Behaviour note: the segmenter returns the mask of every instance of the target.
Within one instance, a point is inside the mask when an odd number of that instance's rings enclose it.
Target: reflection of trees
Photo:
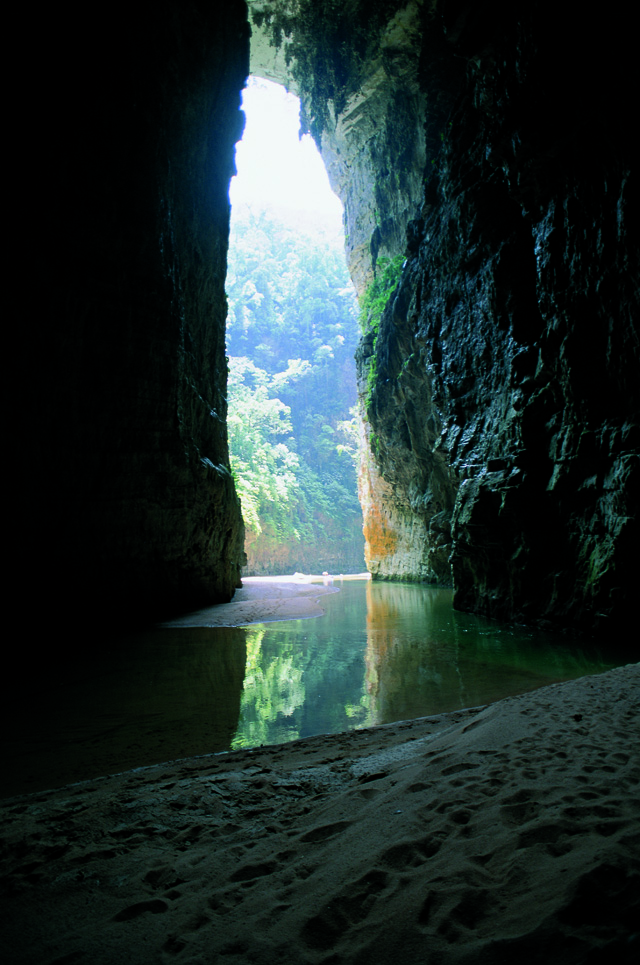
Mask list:
[[[605,669],[604,665],[542,633],[502,625],[451,609],[451,591],[420,585],[369,582],[364,585],[347,584],[327,605],[327,614],[318,620],[303,620],[246,629],[247,661],[239,724],[233,747],[283,742],[320,733],[333,733],[370,725],[430,715],[481,704],[557,680]]]
[[[302,680],[304,671],[302,653],[291,649],[287,652],[261,650],[267,628],[247,628],[247,660],[241,706],[239,729],[233,742],[235,748],[297,739],[300,735],[293,719],[294,712],[305,703],[305,688]]]
[[[233,747],[282,742],[314,734],[342,732],[370,722],[367,718],[367,701],[361,702],[363,690],[362,656],[365,607],[363,595],[359,595],[354,613],[338,606],[319,621],[292,621],[285,630],[275,625],[247,629],[247,664],[238,732],[233,743]]]

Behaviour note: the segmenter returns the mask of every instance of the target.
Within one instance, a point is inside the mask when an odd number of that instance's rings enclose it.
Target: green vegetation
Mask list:
[[[282,382],[285,373],[280,373],[280,378],[270,379],[265,371],[258,368],[246,357],[230,358],[228,392],[229,400],[228,429],[233,471],[246,525],[261,533],[264,523],[268,522],[276,533],[285,539],[288,534],[288,510],[299,487],[296,474],[299,469],[299,458],[278,437],[289,435],[291,431],[290,408],[278,399],[269,396]]]
[[[293,647],[287,644],[277,629],[246,628],[247,658],[239,725],[232,745],[234,749],[269,743],[291,741],[320,731],[337,732],[376,722],[371,712],[376,706],[375,698],[368,692],[361,640],[362,635],[352,631],[353,624],[351,614],[344,614],[351,633],[337,627],[333,633],[319,632],[310,626],[301,641],[297,636]],[[364,622],[366,614],[366,603],[356,611]]]
[[[378,259],[374,279],[367,289],[360,301],[359,323],[362,335],[372,334],[371,353],[368,358],[366,395],[365,400],[365,407],[370,407],[377,376],[377,361],[375,352],[380,321],[385,308],[398,283],[404,262],[404,255],[399,255],[392,259],[382,257]]]
[[[359,321],[363,335],[372,331],[376,336],[382,314],[390,298],[398,283],[404,262],[404,255],[399,255],[392,259],[382,257],[378,259],[374,279],[367,289],[360,301]]]
[[[251,572],[275,571],[273,559],[280,559],[284,569],[360,569],[363,565],[362,517],[357,497],[355,454],[357,447],[353,409],[356,399],[354,351],[358,340],[357,303],[346,269],[341,239],[325,237],[318,233],[296,231],[262,212],[256,214],[241,208],[234,214],[227,280],[228,303],[227,350],[229,357],[228,425],[231,462],[249,535]]]

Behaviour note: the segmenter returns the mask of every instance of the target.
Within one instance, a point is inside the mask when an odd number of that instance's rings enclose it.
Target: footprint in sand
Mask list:
[[[467,929],[476,929],[480,921],[485,918],[488,907],[489,899],[482,890],[474,889],[465,892],[460,900],[453,909],[451,913],[451,918],[457,923]]]
[[[452,765],[443,769],[441,772],[443,776],[451,776],[466,771],[473,770],[479,767],[479,764],[468,762],[463,762],[461,763]]]
[[[270,875],[280,867],[276,861],[270,861],[268,862],[245,865],[238,869],[229,876],[229,881],[234,882],[246,882]]]
[[[306,921],[301,931],[301,937],[308,946],[323,951],[333,947],[349,929],[363,921],[369,914],[381,894],[387,887],[389,876],[384,870],[374,869],[355,881],[347,884],[335,897],[324,905],[320,912]]]
[[[166,952],[170,954],[180,954],[187,946],[187,942],[178,936],[176,935],[170,935],[164,944],[163,949]]]
[[[345,821],[341,821],[319,826],[318,826],[305,833],[300,837],[300,841],[306,843],[316,843],[326,841],[345,830],[349,826],[351,822]]]
[[[428,790],[432,785],[422,782],[417,782],[408,786],[407,791],[411,793],[419,793],[423,791]]]
[[[442,845],[442,840],[434,836],[430,836],[419,840],[409,840],[395,844],[383,852],[380,857],[380,863],[385,867],[395,870],[406,870],[420,866],[437,854]]]
[[[161,865],[148,871],[143,880],[148,885],[155,891],[161,890],[164,891],[175,888],[184,883],[184,879],[176,875],[175,870],[167,865]]]
[[[127,907],[113,917],[112,921],[123,922],[133,920],[148,912],[154,914],[165,913],[169,908],[167,902],[161,899],[151,899],[151,900],[139,902]]]
[[[539,810],[539,806],[533,798],[532,792],[526,789],[522,789],[513,794],[504,798],[500,811],[501,816],[505,824],[516,825],[522,824],[534,817]]]

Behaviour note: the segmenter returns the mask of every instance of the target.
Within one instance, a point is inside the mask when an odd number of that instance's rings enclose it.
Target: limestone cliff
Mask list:
[[[348,257],[355,282],[362,292],[380,255],[407,252],[404,274],[377,330],[365,336],[358,353],[365,458],[361,485],[369,567],[375,577],[454,581],[456,606],[506,618],[591,628],[623,623],[631,604],[638,503],[638,187],[626,100],[633,88],[630,27],[606,16],[559,23],[551,2],[530,3],[524,11],[510,3],[440,3],[311,5],[298,2],[299,17],[290,31],[289,53],[307,116],[345,206]]]

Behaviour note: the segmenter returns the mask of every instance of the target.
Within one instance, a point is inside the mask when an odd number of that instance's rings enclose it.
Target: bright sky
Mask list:
[[[311,135],[306,135],[299,139],[299,99],[281,86],[261,78],[250,77],[243,93],[243,106],[246,116],[245,132],[236,149],[236,161],[238,176],[231,180],[230,197],[232,205],[244,203],[265,208],[277,208],[282,216],[287,210],[313,216],[324,222],[330,214],[341,231],[342,219],[342,206],[337,197],[332,193],[325,168]]]

